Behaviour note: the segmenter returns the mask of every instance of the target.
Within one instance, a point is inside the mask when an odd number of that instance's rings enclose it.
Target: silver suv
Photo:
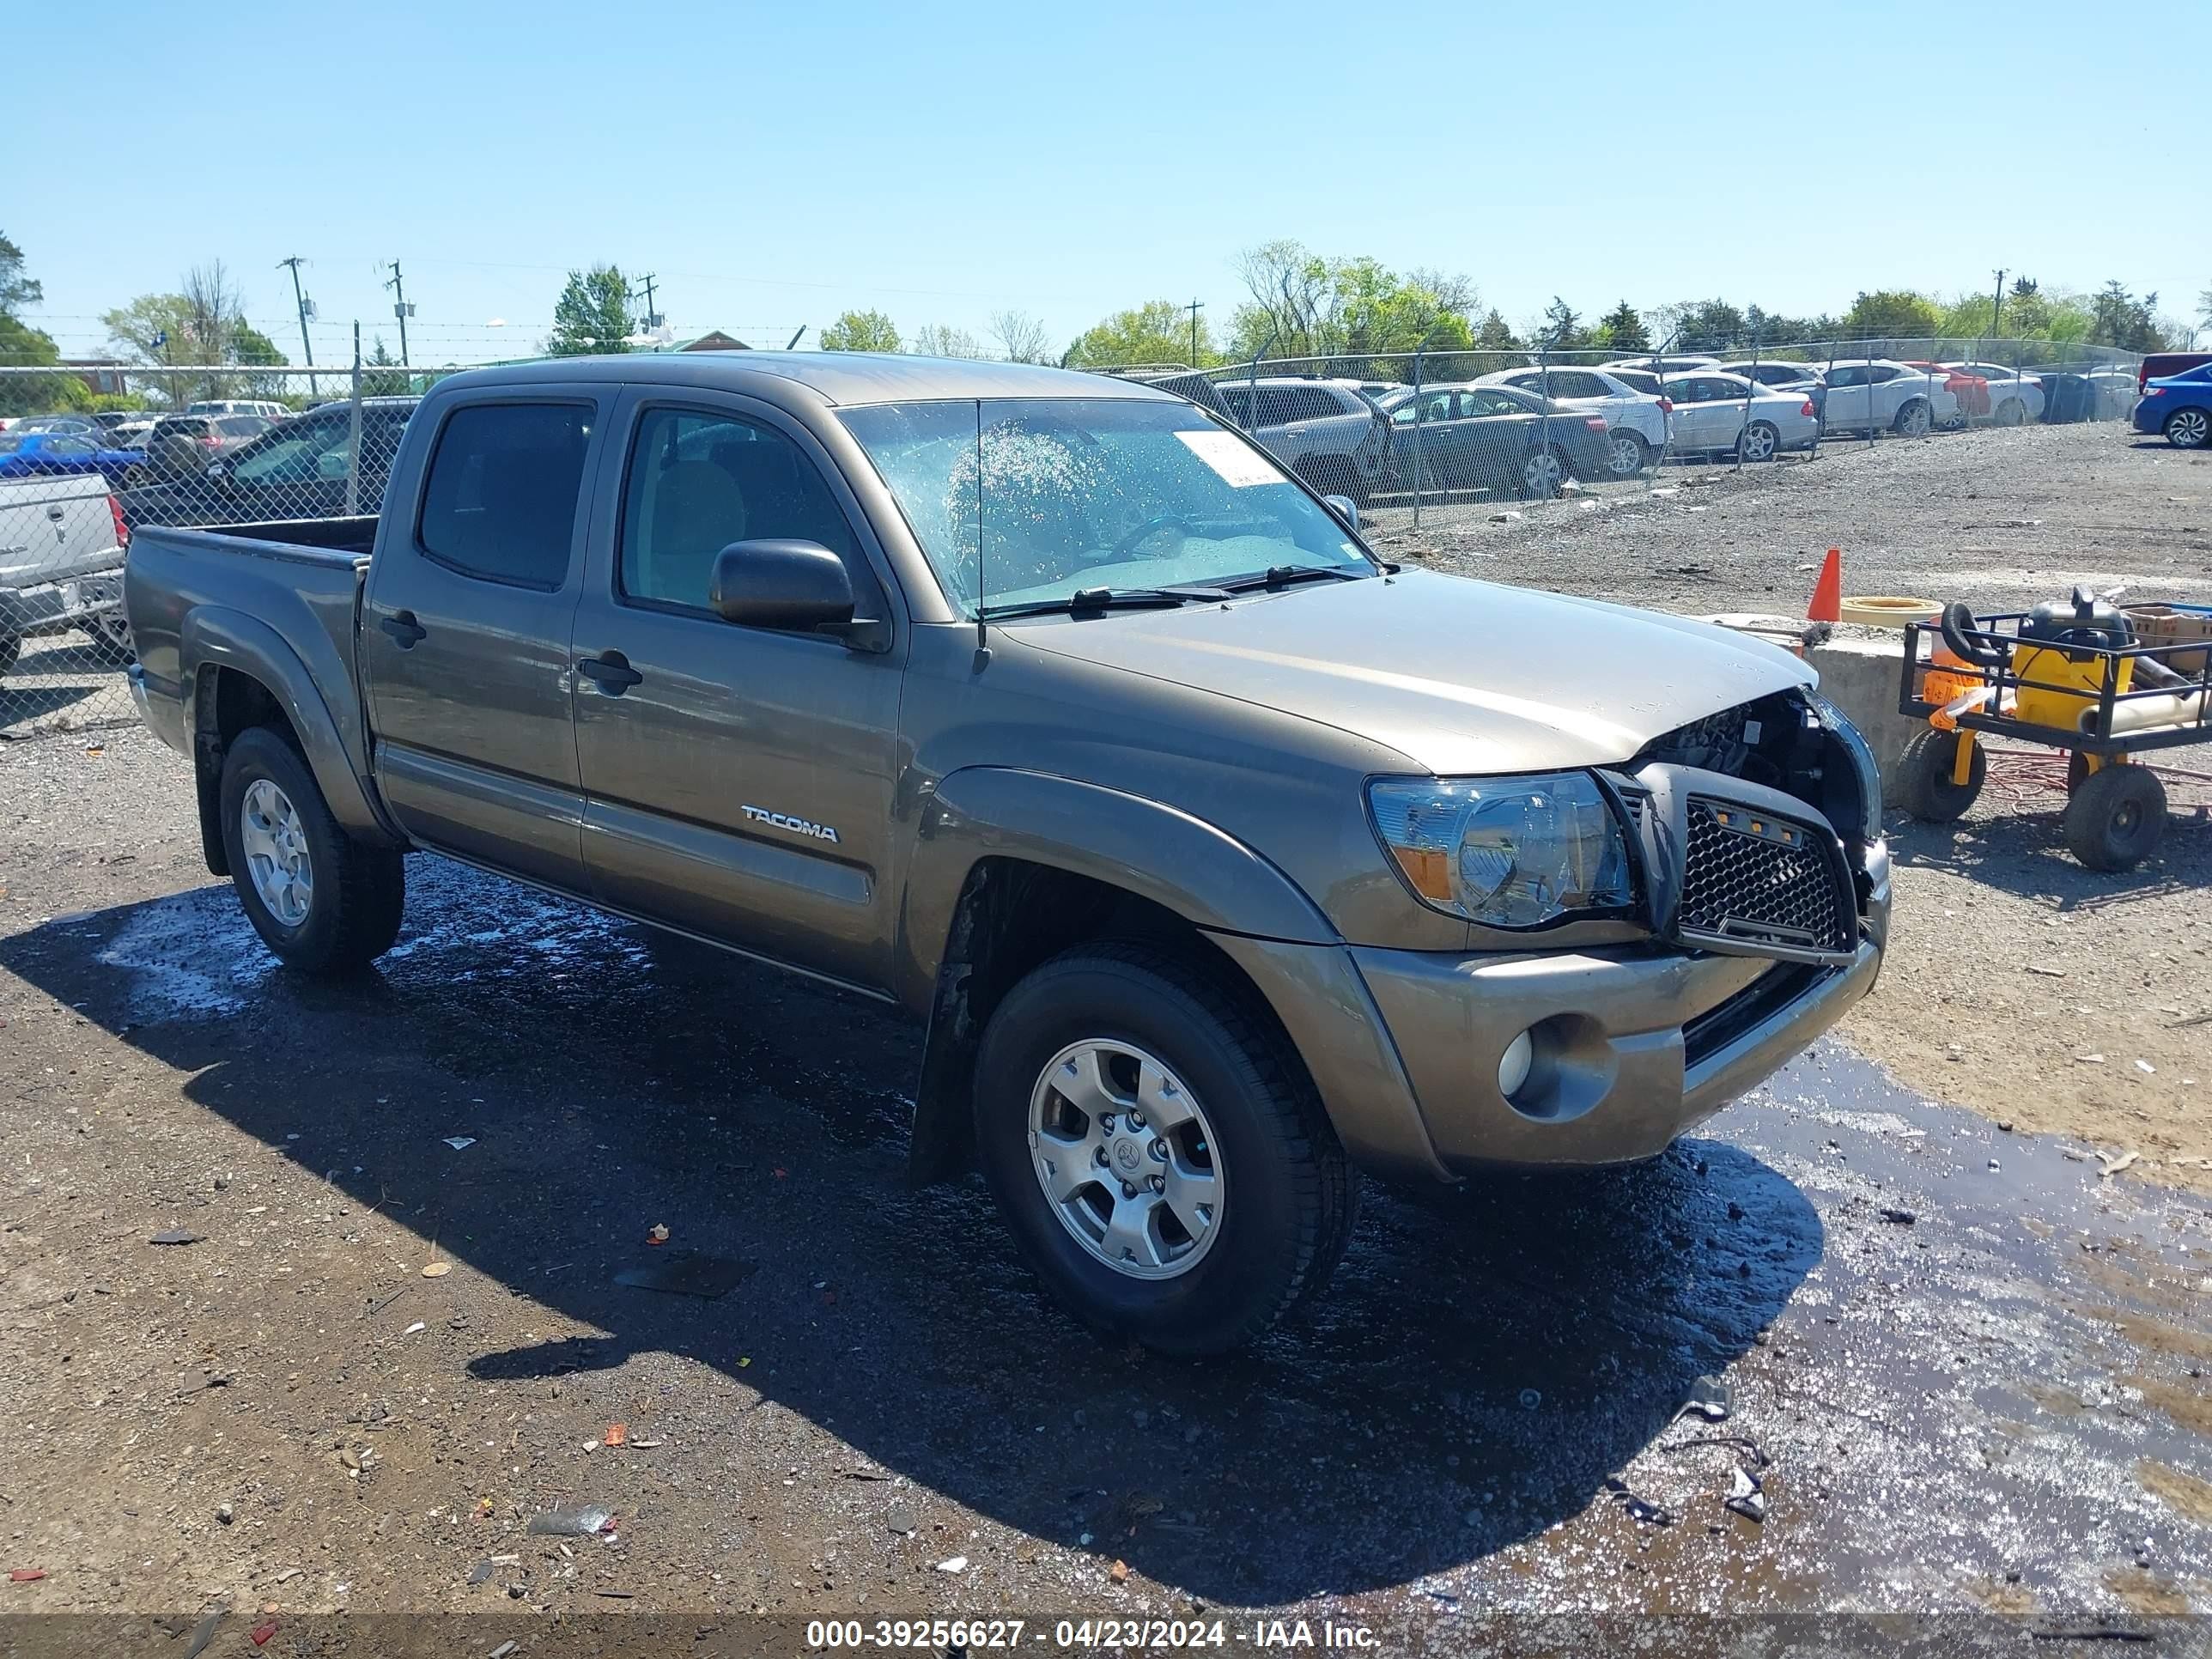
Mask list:
[[[1374,401],[1356,383],[1315,379],[1265,377],[1217,383],[1217,390],[1235,419],[1279,461],[1322,495],[1341,495],[1362,504],[1387,483],[1390,450],[1388,422]]]

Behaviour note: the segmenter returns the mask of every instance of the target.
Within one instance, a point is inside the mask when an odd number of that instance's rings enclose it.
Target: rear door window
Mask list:
[[[593,410],[586,404],[493,403],[462,406],[449,416],[441,434],[424,488],[416,539],[424,554],[466,576],[550,591],[564,583],[569,567]]]

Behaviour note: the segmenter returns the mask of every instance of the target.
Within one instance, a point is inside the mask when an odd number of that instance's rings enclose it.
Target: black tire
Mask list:
[[[1531,447],[1520,469],[1518,482],[1522,498],[1552,499],[1562,493],[1561,487],[1574,477],[1568,457],[1558,446],[1552,446],[1548,450],[1539,443]],[[1543,464],[1547,453],[1554,473],[1549,479],[1545,476]]]
[[[22,641],[21,635],[10,631],[0,631],[0,677],[4,677],[15,668],[19,659]]]
[[[2167,809],[2165,791],[2158,778],[2142,765],[2110,762],[2087,777],[2074,793],[2061,822],[2068,848],[2083,866],[2107,873],[2130,871],[2155,848],[2164,831]]]
[[[990,1018],[978,1057],[974,1104],[981,1168],[1024,1257],[1056,1302],[1091,1328],[1175,1355],[1225,1352],[1257,1337],[1328,1282],[1348,1239],[1354,1202],[1353,1175],[1302,1061],[1267,1013],[1169,951],[1148,944],[1104,942],[1077,947],[1036,969],[1011,990]],[[1215,1235],[1203,1257],[1177,1277],[1143,1279],[1117,1271],[1079,1243],[1045,1197],[1028,1142],[1031,1097],[1052,1060],[1072,1043],[1098,1039],[1132,1042],[1158,1057],[1183,1079],[1210,1121],[1224,1197]]]
[[[2212,418],[2204,409],[2185,408],[2173,411],[2164,424],[2163,432],[2170,444],[2178,448],[2189,449],[2203,448],[2212,438]]]
[[[1973,748],[1968,782],[1963,787],[1953,781],[1960,732],[1942,732],[1931,726],[1915,734],[1905,744],[1899,760],[1899,782],[1907,813],[1919,821],[1941,823],[1954,822],[1971,808],[1984,785],[1986,775],[1986,751],[1978,742]]]
[[[1737,450],[1741,460],[1756,463],[1772,460],[1780,452],[1779,430],[1767,422],[1753,422],[1747,426],[1739,438]]]
[[[2021,398],[2008,398],[1998,404],[1994,415],[1995,421],[2000,426],[2014,427],[2025,424],[2027,417],[2026,405]]]
[[[219,796],[224,848],[242,909],[267,946],[283,963],[312,975],[335,975],[358,969],[390,948],[398,935],[404,905],[404,863],[400,853],[356,842],[337,824],[302,757],[281,733],[266,726],[244,731],[231,743],[224,759]],[[283,793],[298,818],[312,879],[312,891],[302,921],[289,926],[272,912],[256,888],[244,842],[242,816],[246,791],[259,780],[267,780]]]
[[[1899,436],[1923,436],[1932,429],[1932,408],[1925,399],[1915,398],[1908,400],[1899,410],[1893,425],[1893,430]]]

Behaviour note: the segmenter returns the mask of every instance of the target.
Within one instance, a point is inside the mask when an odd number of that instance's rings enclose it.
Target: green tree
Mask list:
[[[627,337],[632,332],[630,283],[618,268],[610,264],[595,265],[586,270],[571,270],[555,308],[553,330],[544,348],[548,355],[558,356],[628,352]]]
[[[240,376],[217,372],[225,367],[279,364],[285,361],[283,353],[245,318],[241,295],[222,261],[188,270],[178,292],[143,295],[102,315],[111,351],[125,360],[151,366],[187,366],[208,371],[195,376],[157,377],[164,398],[175,404],[197,398],[240,396],[282,397],[287,389],[282,376]]]
[[[1660,349],[1679,353],[1708,353],[1729,350],[1748,341],[1750,328],[1745,312],[1721,298],[1660,306],[1653,312]]]
[[[1394,272],[1370,257],[1323,258],[1294,240],[1280,240],[1246,250],[1235,262],[1249,298],[1232,314],[1230,353],[1241,359],[1261,354],[1279,357],[1365,357],[1378,354],[1405,355],[1425,346],[1431,351],[1465,349],[1473,343],[1475,290],[1467,277],[1431,271]]]
[[[1474,337],[1474,347],[1477,349],[1489,351],[1507,351],[1522,349],[1522,343],[1515,334],[1498,310],[1492,307],[1486,313]]]
[[[1078,337],[1070,348],[1065,361],[1071,367],[1096,368],[1186,362],[1190,354],[1189,313],[1171,300],[1160,299],[1112,314]],[[1203,367],[1220,360],[1202,319],[1198,335],[1200,362],[1191,367]]]
[[[2090,342],[2137,353],[2164,349],[2170,343],[2156,316],[2157,294],[2154,291],[2137,298],[2118,278],[2108,281],[2092,301],[2094,321]]]
[[[1942,320],[1933,301],[1912,290],[1881,290],[1873,292],[1861,291],[1840,325],[1845,338],[1874,342],[1919,340],[1939,334]]]
[[[20,315],[21,309],[43,301],[42,283],[25,274],[25,258],[18,245],[0,233],[0,366],[37,366],[57,363],[60,355],[51,336],[28,324]],[[88,395],[82,383],[70,374],[0,377],[0,415],[16,415],[73,409]]]
[[[362,392],[364,397],[404,395],[410,390],[410,375],[401,368],[398,359],[391,353],[380,332],[374,337],[372,353],[362,361]]]
[[[1570,351],[1581,349],[1589,343],[1589,331],[1583,326],[1577,313],[1559,296],[1556,295],[1544,313],[1540,339],[1547,349],[1553,351]]]
[[[1649,334],[1640,313],[1625,298],[1600,320],[1592,334],[1592,343],[1622,355],[1648,352],[1651,348]]]
[[[892,320],[881,312],[872,309],[865,312],[848,310],[820,333],[819,341],[822,349],[835,351],[860,351],[896,353],[901,349],[901,337]]]

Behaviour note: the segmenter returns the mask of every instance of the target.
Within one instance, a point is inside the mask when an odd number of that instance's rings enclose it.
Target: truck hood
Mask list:
[[[1522,588],[1418,571],[1388,579],[1307,585],[1229,603],[1015,625],[1023,645],[1285,711],[1385,744],[1432,775],[1512,773],[1624,762],[1659,735],[1706,715],[1817,678],[1803,663],[1779,647],[1689,619]]]

